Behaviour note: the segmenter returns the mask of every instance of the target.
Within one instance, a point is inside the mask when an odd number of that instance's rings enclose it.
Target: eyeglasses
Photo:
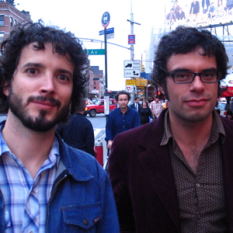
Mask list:
[[[214,71],[211,71],[209,72],[196,73],[190,72],[177,72],[167,73],[168,76],[173,78],[174,82],[178,84],[185,84],[192,83],[197,75],[198,76],[199,76],[202,82],[205,83],[216,83],[218,82],[220,77],[219,73]]]

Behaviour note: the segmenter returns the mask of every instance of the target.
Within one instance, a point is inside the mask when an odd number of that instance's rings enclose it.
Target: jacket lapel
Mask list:
[[[147,128],[148,130],[144,134],[141,141],[138,142],[145,150],[138,155],[139,160],[150,183],[155,192],[158,196],[166,209],[178,230],[178,232],[180,228],[179,207],[178,200],[172,168],[170,157],[169,148],[166,146],[160,146],[163,134],[163,129],[164,125],[161,121],[164,117],[162,116],[156,121],[150,124],[151,126]],[[160,115],[164,115],[164,113]]]

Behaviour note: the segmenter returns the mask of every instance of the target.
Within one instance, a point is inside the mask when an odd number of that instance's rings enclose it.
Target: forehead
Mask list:
[[[121,94],[118,96],[118,100],[123,99],[128,99],[128,96],[125,94]]]
[[[174,54],[168,58],[167,65],[167,71],[170,72],[177,69],[186,69],[190,70],[194,72],[198,72],[207,69],[217,69],[217,64],[215,56],[210,56],[204,55],[204,52],[202,48],[197,48],[195,50],[185,54]]]
[[[71,62],[71,58],[69,54],[62,55],[56,52],[52,43],[48,43],[44,44],[44,49],[37,49],[38,42],[34,42],[27,45],[22,48],[21,53],[19,58],[19,62],[23,60],[31,60],[31,59],[35,60],[42,61],[46,58],[48,59],[52,58],[57,60],[55,61],[61,60],[65,61],[68,65],[69,62],[72,66],[74,64]]]

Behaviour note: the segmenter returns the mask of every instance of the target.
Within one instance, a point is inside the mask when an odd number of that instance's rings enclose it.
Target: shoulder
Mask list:
[[[220,118],[223,124],[224,128],[226,132],[226,134],[231,134],[233,138],[233,121],[225,118],[221,116],[220,117]]]
[[[112,117],[119,113],[119,108],[117,108],[113,110],[109,113],[108,117]]]
[[[68,146],[65,142],[61,140],[59,136],[57,136],[59,144],[59,149],[61,160],[64,165],[69,172],[74,178],[78,180],[87,179],[93,177],[105,176],[105,172],[98,162],[93,156],[88,153],[78,149]]]
[[[114,139],[114,141],[120,141],[120,143],[127,144],[131,140],[134,145],[136,140],[138,142],[143,141],[147,141],[149,145],[151,143],[153,144],[155,138],[159,140],[162,140],[162,138],[164,131],[164,118],[165,112],[168,110],[164,110],[160,115],[159,118],[152,122],[147,124],[142,125],[137,127],[118,134],[116,136]],[[137,112],[136,113],[139,115]]]

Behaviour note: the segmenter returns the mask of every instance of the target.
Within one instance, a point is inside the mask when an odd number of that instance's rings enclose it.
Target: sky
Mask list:
[[[129,48],[128,41],[128,35],[131,34],[131,27],[127,19],[130,19],[131,9],[134,15],[134,21],[142,25],[134,25],[134,33],[136,38],[136,42],[134,48],[135,51],[134,60],[146,60],[145,51],[149,49],[151,37],[151,31],[153,26],[162,24],[164,16],[164,8],[163,1],[147,0],[68,0],[63,1],[55,0],[15,0],[16,7],[20,10],[30,11],[31,19],[35,22],[42,19],[46,25],[53,25],[65,30],[73,32],[77,38],[86,38],[102,40],[104,41],[104,36],[99,36],[99,31],[104,29],[101,23],[101,19],[104,12],[109,12],[110,16],[110,23],[108,28],[114,27],[114,39],[110,39],[107,41]],[[107,46],[107,58],[108,90],[120,90],[125,89],[124,66],[124,60],[131,60],[131,54],[130,50],[109,44]],[[99,66],[105,73],[104,55],[98,56],[89,56],[91,66]],[[104,43],[83,42],[86,49],[104,49]]]

